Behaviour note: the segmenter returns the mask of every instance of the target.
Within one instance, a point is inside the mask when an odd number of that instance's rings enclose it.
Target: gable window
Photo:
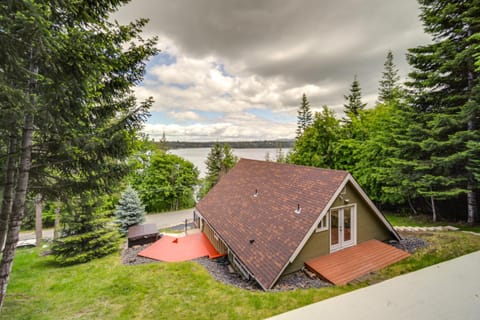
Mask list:
[[[325,214],[318,224],[316,230],[316,232],[319,232],[328,230],[328,214]]]

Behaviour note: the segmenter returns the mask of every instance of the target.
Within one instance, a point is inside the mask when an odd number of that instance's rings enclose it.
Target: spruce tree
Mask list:
[[[379,95],[378,99],[379,103],[385,103],[390,104],[399,98],[400,93],[401,89],[398,83],[400,79],[398,75],[398,70],[395,65],[393,61],[393,54],[390,49],[387,54],[386,60],[384,64],[384,70],[382,74],[382,78],[379,84]]]
[[[168,142],[166,138],[165,132],[163,130],[162,137],[159,142],[158,145],[160,149],[164,151],[168,151]]]
[[[420,0],[421,17],[426,32],[433,36],[433,43],[410,49],[407,58],[414,70],[410,73],[411,80],[408,85],[413,93],[411,118],[425,128],[426,133],[420,142],[421,153],[416,156],[425,159],[426,170],[419,181],[418,191],[432,198],[459,200],[463,194],[467,196],[467,221],[473,224],[478,214],[476,194],[479,188],[478,171],[478,142],[480,138],[480,71],[475,69],[474,62],[480,42],[480,0],[467,1]]]
[[[297,138],[301,136],[304,133],[305,129],[309,127],[313,122],[313,116],[311,111],[309,102],[305,93],[303,93],[302,98],[301,104],[297,112],[297,127],[296,134]]]
[[[226,143],[222,145],[217,141],[212,147],[209,153],[205,162],[207,171],[202,188],[201,192],[201,196],[205,195],[220,179],[226,173],[237,163],[238,159],[233,153],[230,145]]]
[[[112,218],[108,217],[107,211],[102,208],[98,199],[92,193],[84,193],[82,196],[74,198],[68,205],[67,210],[62,216],[62,230],[60,239],[54,241],[52,248],[52,253],[59,264],[64,265],[69,265],[88,262],[96,258],[102,257],[118,250],[118,245],[119,235],[112,222]]]
[[[344,113],[348,116],[349,120],[347,119],[344,121],[349,122],[354,117],[358,117],[360,112],[366,107],[366,103],[363,103],[361,99],[362,99],[361,88],[358,80],[356,74],[350,88],[350,93],[344,96],[346,102],[344,105]]]
[[[128,186],[125,191],[121,195],[121,197],[115,211],[116,221],[119,228],[119,232],[123,235],[126,235],[129,227],[145,222],[145,207],[142,203],[135,189],[130,186]]]

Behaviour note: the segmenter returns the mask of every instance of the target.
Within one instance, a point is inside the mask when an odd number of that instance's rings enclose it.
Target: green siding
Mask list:
[[[346,194],[344,194],[342,200],[339,196],[333,203],[332,208],[346,205],[343,199],[349,199],[348,205],[356,204],[356,232],[357,244],[373,239],[382,241],[394,239],[394,235],[390,232],[374,212],[363,199],[358,191],[349,182],[346,187]],[[304,262],[330,253],[330,230],[319,232],[314,232],[294,261],[286,269],[283,274],[291,273],[299,270],[303,267]]]
[[[300,270],[303,266],[305,261],[324,255],[329,253],[329,230],[319,232],[314,232],[303,248],[300,252],[296,259],[288,266],[284,273],[286,274]]]
[[[373,239],[376,239],[382,241],[394,239],[394,235],[389,231],[380,219],[364,200],[356,189],[349,183],[346,185],[346,194],[343,199],[349,199],[349,204],[356,204],[356,223],[357,244]],[[343,206],[344,204],[343,200],[337,197],[332,207]]]

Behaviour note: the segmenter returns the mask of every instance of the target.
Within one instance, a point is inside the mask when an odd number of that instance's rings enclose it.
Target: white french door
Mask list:
[[[338,207],[330,209],[330,252],[334,252],[342,249],[348,247],[352,246],[356,244],[356,214],[354,204],[349,206]]]

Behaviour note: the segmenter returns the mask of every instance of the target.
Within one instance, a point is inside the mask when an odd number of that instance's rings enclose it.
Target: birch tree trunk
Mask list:
[[[35,200],[35,225],[36,243],[36,247],[40,246],[42,238],[42,196],[41,194],[37,194]]]
[[[436,222],[437,221],[437,217],[436,210],[435,201],[433,196],[430,196],[431,205],[432,209],[432,218],[433,222]]]
[[[473,173],[469,172],[467,179],[468,179],[467,186],[468,193],[467,194],[467,224],[474,224],[478,209],[477,204],[476,194],[476,190],[473,182],[474,180]],[[473,69],[474,71],[474,64],[473,57],[469,59],[470,68],[471,68],[468,72],[468,91],[472,92],[474,85],[475,79]],[[475,131],[477,129],[475,124],[474,119],[470,118],[467,124],[467,130],[471,132]],[[468,28],[468,37],[472,36],[472,30]],[[472,163],[472,159],[468,158],[468,163]],[[471,96],[468,101],[471,102]]]
[[[34,117],[31,111],[26,114],[23,127],[21,153],[19,163],[19,171],[16,180],[16,188],[13,201],[12,210],[9,220],[8,229],[5,246],[0,264],[0,309],[2,308],[4,300],[16,250],[16,246],[19,238],[19,233],[22,220],[24,214],[26,194],[28,185],[29,173],[31,165],[32,137],[33,133],[33,121]]]
[[[0,211],[0,250],[3,251],[5,243],[6,235],[7,235],[9,218],[11,214],[13,199],[14,186],[16,167],[16,157],[17,159],[16,150],[17,138],[12,134],[9,139],[9,149],[7,157],[7,161],[4,184],[4,190],[3,199]]]
[[[55,212],[54,229],[54,240],[56,240],[59,238],[60,232],[60,207],[58,203],[57,202],[54,212]]]

